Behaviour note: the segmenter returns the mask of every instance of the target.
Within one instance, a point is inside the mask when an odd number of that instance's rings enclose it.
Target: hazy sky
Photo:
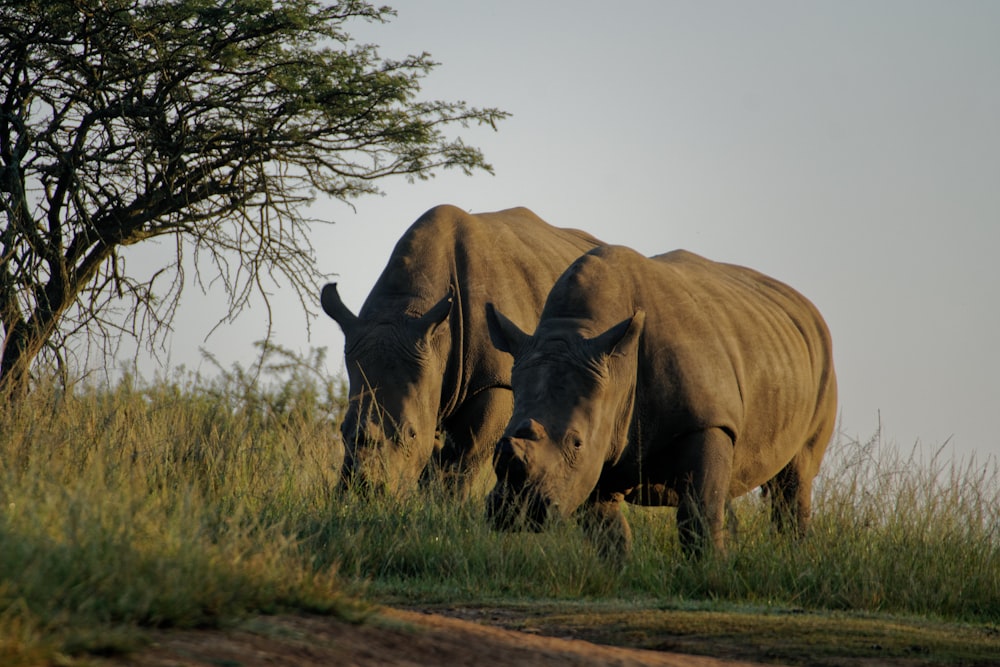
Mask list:
[[[555,225],[576,227],[650,255],[678,248],[762,270],[798,289],[817,304],[833,332],[844,435],[868,439],[881,421],[885,438],[907,448],[919,441],[933,447],[951,438],[951,452],[1000,455],[1000,408],[1000,235],[1000,2],[893,1],[781,2],[460,2],[397,0],[398,17],[388,26],[357,25],[352,34],[392,57],[427,51],[442,65],[424,81],[424,97],[504,108],[513,114],[496,132],[472,128],[461,135],[483,149],[497,174],[450,174],[412,185],[402,179],[384,182],[385,197],[359,200],[355,211],[341,204],[319,200],[313,212],[337,224],[315,229],[320,268],[336,274],[345,303],[358,310],[400,235],[424,210],[443,202],[478,212],[524,205]],[[229,363],[251,364],[263,327],[254,313],[220,328],[205,342],[218,303],[191,290],[171,344],[170,364],[198,367],[200,345]],[[341,369],[343,340],[336,324],[324,316],[313,321],[311,340],[297,299],[278,290],[275,340],[292,349],[328,346],[331,370]]]

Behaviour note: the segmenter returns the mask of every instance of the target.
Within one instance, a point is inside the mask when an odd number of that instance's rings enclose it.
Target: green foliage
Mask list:
[[[168,330],[189,270],[205,272],[228,293],[229,307],[222,320],[240,313],[254,293],[266,302],[272,279],[295,289],[307,312],[314,305],[314,287],[320,281],[303,207],[319,193],[346,202],[380,191],[380,182],[394,176],[421,180],[449,167],[468,173],[492,170],[480,151],[445,132],[476,123],[493,127],[508,114],[497,109],[469,107],[466,103],[418,99],[421,81],[437,64],[425,53],[394,60],[381,58],[375,46],[355,43],[347,30],[354,21],[385,22],[393,11],[358,0],[323,3],[313,0],[0,0],[0,257],[0,322],[6,339],[0,355],[0,389],[24,391],[37,355],[60,358],[68,350],[62,339],[77,334],[83,346],[94,344],[109,356],[123,333],[150,344]],[[124,246],[163,236],[172,237],[162,266],[127,267]]]
[[[802,541],[773,533],[764,499],[752,493],[735,504],[741,530],[725,554],[694,561],[680,555],[672,509],[627,507],[636,545],[632,557],[621,570],[607,565],[571,520],[542,533],[496,533],[486,524],[482,501],[456,499],[445,484],[434,480],[410,498],[366,497],[353,488],[341,489],[338,473],[342,455],[337,426],[345,404],[343,380],[322,375],[323,350],[302,356],[261,344],[261,359],[250,367],[217,368],[211,378],[184,372],[148,381],[128,375],[112,387],[85,385],[68,392],[49,382],[20,405],[3,408],[0,436],[0,664],[29,663],[79,651],[117,652],[138,645],[145,627],[222,625],[249,614],[286,609],[357,613],[356,594],[386,602],[466,604],[537,604],[538,600],[636,604],[655,609],[742,607],[780,612],[806,610],[921,616],[996,627],[1000,620],[1000,480],[996,462],[921,460],[916,452],[905,458],[878,439],[835,443],[817,485],[813,531]]]

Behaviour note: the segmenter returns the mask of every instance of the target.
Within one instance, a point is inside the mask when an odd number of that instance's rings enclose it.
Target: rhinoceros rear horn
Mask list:
[[[494,347],[503,352],[516,356],[529,336],[510,320],[500,313],[491,303],[486,303],[486,317],[489,334]]]
[[[632,317],[622,321],[603,333],[590,339],[588,343],[592,352],[596,355],[618,356],[628,354],[636,344],[644,326],[645,310],[638,309]]]
[[[357,325],[358,318],[342,301],[338,293],[336,283],[328,283],[322,288],[321,295],[321,304],[326,314],[337,322],[345,334],[346,334]]]

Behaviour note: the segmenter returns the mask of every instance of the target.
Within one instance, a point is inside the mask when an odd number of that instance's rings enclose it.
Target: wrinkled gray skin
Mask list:
[[[326,313],[338,322],[345,335],[345,354],[351,401],[341,429],[345,444],[344,476],[364,486],[398,494],[414,489],[435,452],[446,470],[456,473],[458,488],[464,492],[480,470],[488,469],[494,446],[510,416],[513,402],[510,386],[511,357],[491,346],[485,322],[485,304],[490,301],[524,322],[535,323],[552,284],[572,261],[600,242],[582,231],[552,227],[524,207],[473,215],[452,206],[437,206],[426,213],[407,230],[395,247],[387,264],[357,316],[343,304],[333,283],[322,288],[321,302]],[[442,429],[449,438],[438,438]]]
[[[533,336],[522,331],[498,304],[486,308],[493,343],[513,355],[514,412],[494,455],[497,483],[487,499],[487,513],[497,528],[541,527],[550,516],[567,516],[582,508],[583,527],[593,533],[603,554],[623,556],[630,548],[630,530],[621,511],[621,502],[677,506],[681,545],[688,554],[724,548],[724,520],[727,502],[762,484],[772,494],[772,517],[779,528],[805,533],[810,516],[812,483],[836,421],[836,386],[829,331],[815,307],[793,289],[751,269],[714,262],[682,250],[648,259],[626,248],[605,246],[580,257],[553,286]]]

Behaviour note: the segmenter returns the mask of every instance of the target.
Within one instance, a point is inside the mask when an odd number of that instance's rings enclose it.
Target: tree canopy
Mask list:
[[[479,150],[445,134],[451,127],[483,122],[493,126],[506,112],[454,102],[418,100],[421,80],[437,65],[426,52],[398,60],[382,59],[375,46],[357,43],[346,30],[352,21],[386,22],[394,12],[359,0],[324,3],[301,0],[0,0],[0,305],[4,340],[0,369],[0,391],[24,390],[39,354],[61,362],[68,340],[79,333],[101,342],[107,354],[121,333],[152,341],[170,325],[183,287],[185,256],[209,260],[228,292],[231,317],[244,308],[252,294],[266,295],[262,282],[276,276],[296,289],[304,305],[312,301],[318,279],[303,208],[318,192],[345,202],[379,191],[379,180],[395,175],[423,179],[443,168],[492,171]],[[158,237],[173,238],[169,262],[140,278],[128,272],[122,247]]]

